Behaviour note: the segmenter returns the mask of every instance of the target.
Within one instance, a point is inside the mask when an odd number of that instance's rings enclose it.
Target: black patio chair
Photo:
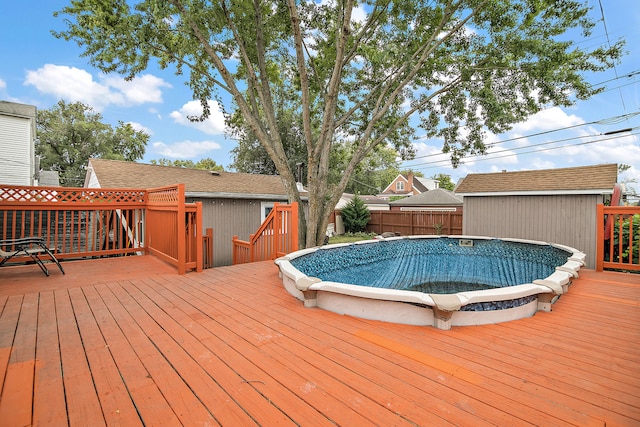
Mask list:
[[[44,264],[40,256],[44,254],[48,256],[58,267],[63,274],[65,274],[64,270],[60,263],[42,238],[31,237],[17,239],[5,240],[0,241],[0,267],[4,265],[10,260],[15,257],[28,256],[39,266],[46,276],[50,276],[47,268]]]

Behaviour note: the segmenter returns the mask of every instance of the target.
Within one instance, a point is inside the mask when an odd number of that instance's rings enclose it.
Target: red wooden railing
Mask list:
[[[6,240],[37,236],[43,238],[48,246],[54,249],[57,259],[76,259],[93,257],[123,255],[152,252],[176,266],[182,275],[188,269],[202,270],[203,264],[203,242],[200,227],[202,215],[202,205],[184,203],[184,185],[178,185],[149,190],[139,189],[106,189],[50,187],[0,186],[0,240]]]
[[[201,223],[202,213],[202,203],[189,204],[185,203],[185,192],[184,183],[179,185],[149,189],[148,192],[145,245],[148,251],[176,266],[179,274],[184,274],[188,268],[202,271],[202,232],[199,228]]]
[[[234,265],[244,263],[268,260],[274,260],[288,253],[298,250],[298,204],[295,202],[288,205],[283,205],[275,203],[273,208],[256,233],[252,234],[249,241],[240,240],[237,236],[233,236],[232,242],[233,246],[233,254],[232,261]]]
[[[207,228],[203,236],[203,268],[206,269],[213,268],[214,264],[213,257],[213,228]]]
[[[147,191],[138,189],[102,189],[16,186],[8,187],[0,186],[0,239],[5,240],[37,236],[43,238],[47,245],[55,249],[57,258],[75,258],[127,254],[143,251],[145,206],[147,199]]]
[[[597,238],[596,271],[602,271],[608,269],[640,271],[640,207],[608,206],[597,204]]]

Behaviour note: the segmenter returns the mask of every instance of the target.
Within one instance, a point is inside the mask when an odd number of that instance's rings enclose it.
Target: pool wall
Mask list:
[[[586,255],[578,250],[563,245],[529,240],[485,237],[481,236],[410,236],[367,240],[354,243],[331,245],[300,250],[276,260],[285,289],[292,295],[302,301],[306,307],[317,307],[340,314],[375,320],[406,324],[432,326],[446,330],[454,326],[465,326],[499,323],[533,316],[538,310],[549,311],[559,296],[568,291],[572,279],[578,276],[578,272],[585,262]],[[291,260],[319,251],[348,246],[379,244],[384,241],[408,239],[446,239],[461,241],[495,240],[533,245],[551,246],[567,253],[567,261],[556,268],[551,275],[525,283],[487,290],[463,292],[452,294],[430,294],[414,291],[382,288],[326,281],[306,275],[293,266]],[[466,311],[467,309],[488,304],[492,309],[481,311]],[[509,307],[510,301],[521,299],[526,302],[516,307]]]

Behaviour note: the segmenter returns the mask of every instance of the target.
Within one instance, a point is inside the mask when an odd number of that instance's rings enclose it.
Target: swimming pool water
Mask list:
[[[407,239],[384,241],[368,244],[351,245],[316,251],[291,260],[292,265],[306,275],[326,281],[373,287],[404,290],[414,290],[427,293],[453,293],[518,285],[551,275],[556,267],[566,263],[569,253],[550,245],[537,245],[493,239],[489,240],[474,240],[472,246],[461,246],[457,239],[445,237],[424,239]]]

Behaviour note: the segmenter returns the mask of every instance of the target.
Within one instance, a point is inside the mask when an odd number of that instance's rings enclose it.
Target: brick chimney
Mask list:
[[[413,194],[413,188],[414,176],[413,172],[410,171],[408,174],[407,178],[408,182],[408,186],[407,193],[412,194]]]

